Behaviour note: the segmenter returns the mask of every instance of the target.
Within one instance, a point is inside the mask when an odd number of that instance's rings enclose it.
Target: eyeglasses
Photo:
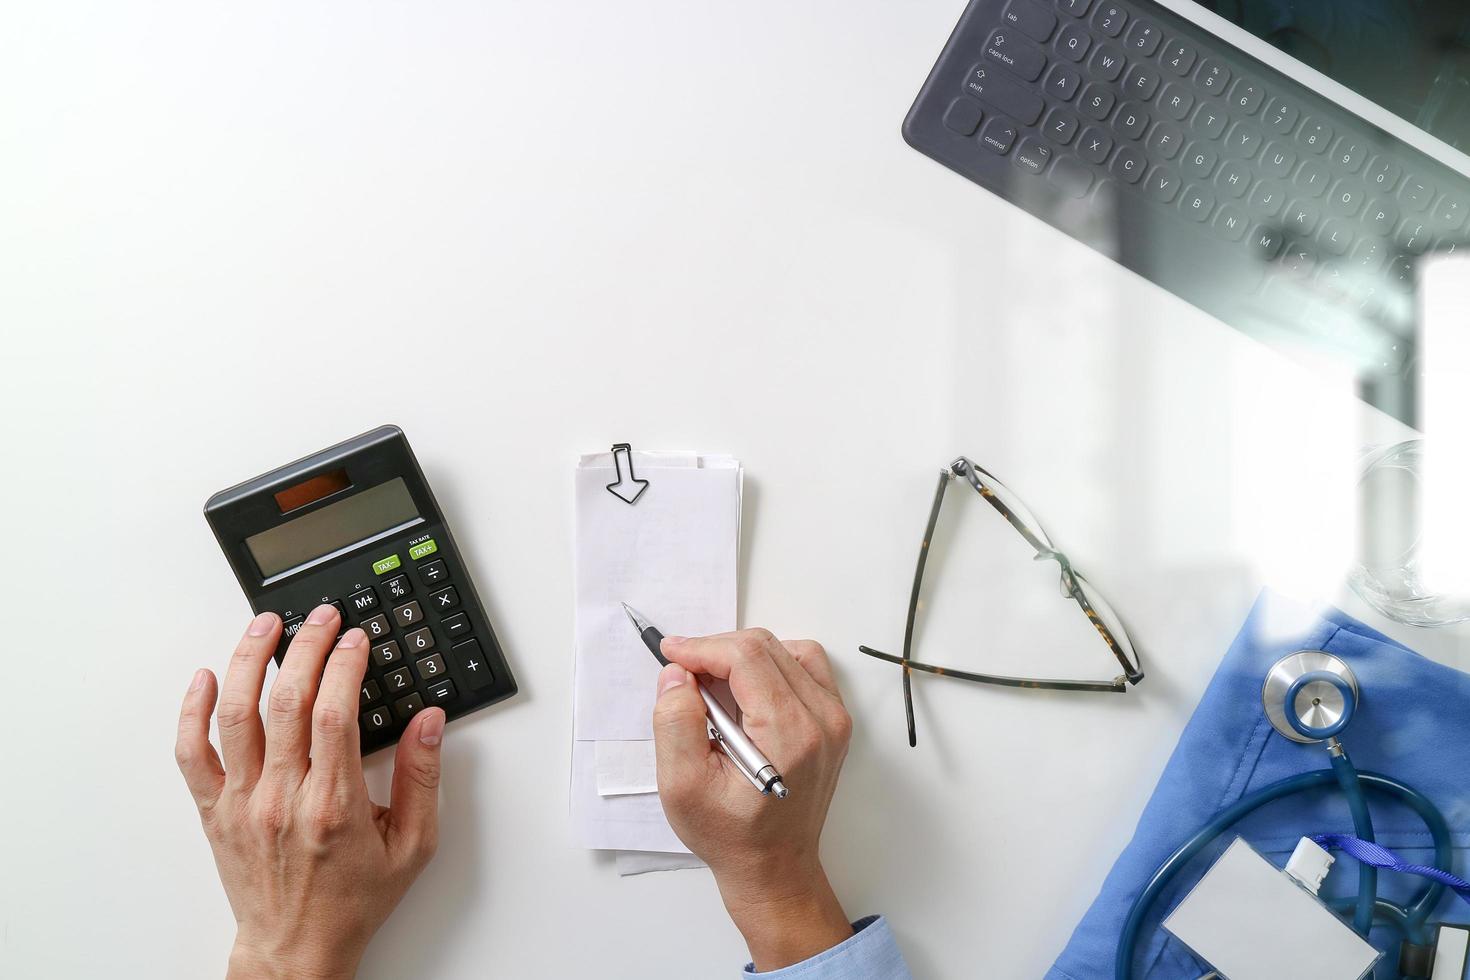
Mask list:
[[[957,679],[1011,687],[1068,691],[1125,692],[1129,683],[1136,685],[1143,679],[1139,656],[1117,614],[1090,582],[1053,545],[1048,535],[1023,503],[994,476],[963,456],[941,471],[921,547],[909,602],[902,657],[860,645],[860,652],[877,659],[900,665],[910,746],[917,745],[911,686],[912,669]],[[1062,597],[1075,600],[1125,672],[1109,681],[1037,679],[968,672],[911,660],[911,648],[925,565],[948,484],[954,477],[962,477],[1013,526],[1036,552],[1036,560],[1058,562]]]

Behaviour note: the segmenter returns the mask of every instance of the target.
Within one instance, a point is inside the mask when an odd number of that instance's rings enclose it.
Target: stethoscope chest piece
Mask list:
[[[1346,663],[1334,655],[1319,650],[1302,650],[1282,658],[1268,672],[1263,686],[1262,697],[1265,714],[1275,730],[1292,741],[1307,744],[1320,742],[1338,735],[1349,723],[1356,708],[1359,692],[1355,676]]]

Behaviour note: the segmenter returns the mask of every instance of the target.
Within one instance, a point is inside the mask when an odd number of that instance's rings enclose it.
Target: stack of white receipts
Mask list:
[[[737,616],[737,575],[743,471],[735,458],[691,453],[624,452],[617,459],[609,452],[582,457],[576,471],[576,608],[573,754],[571,766],[570,807],[575,836],[585,848],[618,850],[617,867],[622,874],[699,865],[669,827],[657,794],[652,719],[659,666],[623,612],[624,601],[645,615],[667,635],[699,635],[734,630]]]

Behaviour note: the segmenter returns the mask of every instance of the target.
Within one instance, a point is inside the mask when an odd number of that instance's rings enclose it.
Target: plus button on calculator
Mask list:
[[[342,631],[357,625],[368,635],[371,654],[359,697],[361,738],[364,753],[392,744],[415,713],[430,705],[442,706],[451,720],[516,693],[516,685],[455,541],[401,430],[385,426],[214,495],[206,506],[206,516],[255,612],[274,611],[282,617],[285,629],[275,658],[279,663],[310,610],[323,602],[335,605],[342,617]]]

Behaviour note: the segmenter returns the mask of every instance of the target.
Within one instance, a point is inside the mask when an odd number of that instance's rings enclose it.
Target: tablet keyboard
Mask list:
[[[1233,325],[1257,336],[1327,349],[1353,365],[1369,401],[1410,422],[1416,373],[1413,294],[1415,260],[1430,249],[1453,253],[1465,235],[1470,183],[1462,176],[1150,0],[1122,3],[1087,0],[973,0],[905,121],[905,137],[915,147]]]

